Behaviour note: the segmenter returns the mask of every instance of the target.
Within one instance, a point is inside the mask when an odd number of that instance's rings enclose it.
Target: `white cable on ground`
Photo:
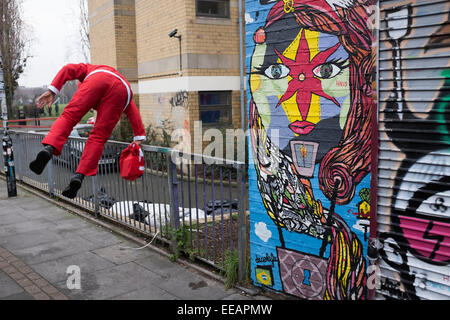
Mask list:
[[[119,249],[122,250],[128,249],[135,250],[139,250],[144,248],[151,244],[158,234],[160,232],[158,231],[157,230],[156,234],[155,234],[150,242],[143,246],[138,248],[127,247],[119,246]]]

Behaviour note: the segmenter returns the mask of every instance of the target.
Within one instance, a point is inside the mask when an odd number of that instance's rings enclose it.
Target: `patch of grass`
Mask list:
[[[67,105],[68,104],[59,104],[58,113],[56,113],[55,105],[52,105],[52,116],[56,116],[56,117],[60,116],[62,112]]]
[[[225,277],[225,288],[227,289],[231,287],[238,282],[238,268],[239,264],[238,255],[237,251],[226,250],[225,254],[225,258],[223,264],[223,270],[224,268],[223,274]]]
[[[191,242],[190,231],[189,226],[185,226],[178,229],[170,229],[169,231],[170,239],[174,239],[176,242],[176,246],[175,251],[170,257],[170,261],[174,262],[178,259],[181,253],[182,252],[186,253],[192,261],[195,259],[195,251],[191,247]]]
[[[59,117],[63,111],[67,104],[59,104],[59,109],[57,114],[56,111],[54,104],[53,106],[52,104],[52,117]],[[83,116],[82,120],[80,122],[84,124],[88,119],[94,115],[93,111],[91,110]],[[47,113],[47,109],[46,107],[46,111]]]
[[[82,118],[81,123],[84,123],[82,124],[86,123],[89,118],[94,116],[94,113],[92,111],[88,111],[90,112],[86,113],[86,115]]]

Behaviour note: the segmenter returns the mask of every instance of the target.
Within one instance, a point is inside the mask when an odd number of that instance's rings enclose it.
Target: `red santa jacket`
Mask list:
[[[124,112],[131,124],[134,135],[134,141],[141,140],[145,140],[145,130],[137,107],[132,99],[132,92],[131,87],[127,80],[115,69],[106,65],[96,65],[81,63],[77,64],[67,64],[59,71],[48,88],[50,90],[56,94],[58,94],[65,83],[72,80],[77,80],[81,83],[94,72],[99,72],[99,70],[109,73],[118,78],[123,82],[127,89],[129,95],[127,103],[125,107]]]

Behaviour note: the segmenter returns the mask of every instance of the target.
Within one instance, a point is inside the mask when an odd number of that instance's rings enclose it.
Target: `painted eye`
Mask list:
[[[277,65],[272,65],[265,69],[264,74],[268,77],[272,79],[280,79],[285,77],[289,74],[290,70],[289,68],[282,64],[275,64]]]
[[[332,63],[326,63],[318,66],[313,70],[314,75],[315,75],[320,78],[325,79],[329,79],[334,77],[339,74],[339,73],[342,69],[337,65]]]

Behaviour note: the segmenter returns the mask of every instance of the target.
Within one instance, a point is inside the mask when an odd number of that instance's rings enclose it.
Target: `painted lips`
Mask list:
[[[294,132],[297,134],[307,134],[311,132],[314,128],[315,125],[312,123],[308,121],[299,121],[297,120],[289,125],[289,128]]]

